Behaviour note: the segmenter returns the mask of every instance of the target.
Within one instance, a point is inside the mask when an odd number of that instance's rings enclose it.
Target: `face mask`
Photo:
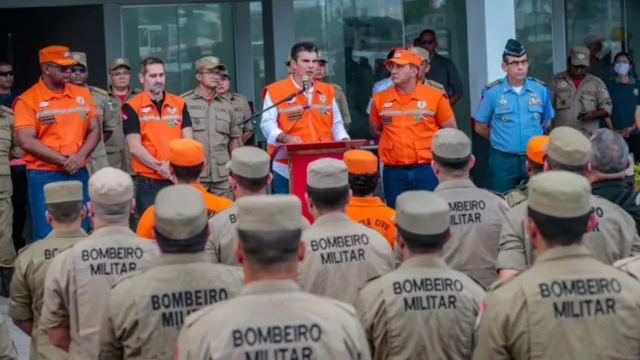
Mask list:
[[[630,69],[630,64],[628,63],[615,63],[615,64],[614,68],[616,73],[620,75],[627,75]]]

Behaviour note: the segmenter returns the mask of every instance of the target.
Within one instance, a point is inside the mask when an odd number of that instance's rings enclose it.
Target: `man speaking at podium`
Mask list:
[[[268,142],[268,152],[272,157],[277,144],[289,144],[340,141],[350,139],[345,129],[343,120],[334,97],[334,89],[332,85],[314,80],[313,79],[317,64],[318,50],[314,44],[307,42],[301,42],[294,45],[291,50],[291,75],[284,79],[268,85],[263,91],[263,102],[265,111],[262,116],[261,129]],[[273,185],[275,194],[289,194],[289,169],[286,161],[280,160],[273,163]]]

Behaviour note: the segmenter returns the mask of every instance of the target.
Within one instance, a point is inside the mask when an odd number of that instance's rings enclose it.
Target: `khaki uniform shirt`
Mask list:
[[[583,242],[584,246],[589,249],[595,258],[611,266],[615,261],[640,253],[640,238],[636,231],[635,222],[629,214],[617,205],[603,198],[592,195],[591,200],[593,210],[599,222],[596,228],[584,237]],[[509,210],[501,231],[497,266],[498,270],[505,269],[511,269],[522,271],[532,266],[536,257],[537,253],[532,247],[525,228],[525,222],[528,202],[524,201]]]
[[[0,316],[0,360],[18,360],[18,354],[14,344],[11,338],[11,335],[3,317]]]
[[[39,327],[39,320],[43,302],[45,279],[50,263],[59,252],[75,244],[88,236],[82,229],[75,230],[53,230],[46,238],[26,246],[21,251],[17,259],[11,284],[9,312],[9,316],[15,321],[26,321],[34,323],[31,336],[30,359],[35,360],[64,360],[68,359],[68,354],[51,344],[46,331]]]
[[[576,90],[573,81],[566,71],[555,75],[550,82],[551,102],[555,112],[555,117],[553,120],[553,127],[564,126],[568,126],[578,130],[585,129],[592,132],[599,128],[599,119],[595,119],[587,121],[578,120],[577,118],[580,113],[601,109],[606,110],[608,114],[611,114],[612,108],[612,101],[605,85],[603,81],[597,77],[588,73]]]
[[[12,237],[13,209],[11,198],[13,191],[13,187],[9,162],[11,158],[22,158],[22,153],[18,143],[14,127],[13,111],[6,107],[0,105],[0,225],[0,260],[0,267],[12,267],[16,257],[16,253]]]
[[[185,101],[192,120],[192,127],[194,139],[201,143],[205,150],[205,167],[200,177],[201,182],[205,183],[228,182],[229,171],[226,167],[227,162],[230,161],[229,143],[231,139],[240,138],[242,133],[237,124],[234,108],[229,102],[217,93],[209,103],[201,94],[197,88],[181,95]]]
[[[155,242],[139,238],[127,227],[106,227],[96,230],[87,238],[57,255],[49,267],[46,278],[42,311],[39,326],[43,329],[61,326],[69,326],[71,337],[69,352],[69,360],[95,359],[98,355],[99,326],[107,307],[111,287],[119,277],[144,269],[160,254]]]
[[[230,101],[233,107],[236,121],[239,122],[248,119],[252,116],[252,112],[247,99],[243,95],[234,92],[230,92],[223,96]],[[250,121],[240,125],[241,133],[246,133],[254,130],[254,124]]]
[[[528,186],[525,184],[516,188],[505,193],[505,199],[510,208],[514,207],[528,198]]]
[[[205,246],[205,253],[210,262],[230,265],[239,265],[236,257],[235,248],[238,241],[236,229],[238,217],[238,208],[236,204],[216,214],[208,220],[211,231]],[[302,217],[305,229],[309,227],[309,221],[304,217]]]
[[[441,182],[434,191],[448,203],[450,210],[451,237],[442,250],[443,258],[450,267],[471,277],[487,287],[497,279],[497,273],[495,265],[498,257],[498,248],[500,233],[504,219],[509,208],[503,198],[494,193],[479,188],[470,180],[452,180]]]
[[[414,360],[424,359],[427,353],[429,358],[454,360],[470,359],[473,349],[473,339],[474,327],[485,293],[481,286],[467,276],[448,267],[443,259],[429,256],[421,256],[408,259],[396,270],[368,282],[361,291],[355,304],[356,311],[369,341],[373,360]]]
[[[344,303],[303,292],[295,282],[283,280],[253,282],[245,286],[237,298],[208,307],[190,316],[185,323],[176,346],[177,360],[199,360],[203,359],[220,360],[267,359],[338,359],[342,360],[355,359],[366,360],[371,359],[365,335],[358,321],[353,307]]]
[[[123,130],[122,117],[122,109],[123,103],[110,89],[109,96],[109,106],[110,110],[118,115],[118,125],[113,131],[111,136],[105,143],[108,161],[110,166],[120,169],[131,174],[135,174],[131,169],[131,154],[130,154]],[[126,102],[141,92],[141,90],[133,88],[130,88],[128,93],[125,98]]]
[[[477,336],[477,345],[474,355],[475,360],[528,359],[578,359],[582,360],[625,359],[637,359],[640,349],[640,283],[629,275],[594,259],[584,246],[555,247],[540,255],[531,269],[502,285],[497,283],[496,288],[487,294]]]
[[[312,226],[303,232],[302,239],[306,245],[306,257],[299,267],[299,283],[303,290],[315,294],[325,296],[351,304],[355,301],[359,290],[366,281],[372,278],[383,275],[394,269],[394,259],[393,252],[385,238],[376,231],[361,224],[354,222],[343,213],[330,213],[318,217]]]
[[[335,94],[334,97],[336,102],[338,106],[346,128],[348,128],[351,122],[351,118],[347,101],[346,96],[344,92],[340,86],[336,84],[331,83],[335,90]]]
[[[106,313],[106,320],[102,322],[99,349],[100,359],[173,359],[175,345],[180,329],[188,315],[208,306],[237,296],[243,285],[242,268],[208,263],[203,253],[194,254],[162,254],[149,269],[120,279],[112,288]]]
[[[627,272],[639,279],[640,279],[640,256],[635,256],[619,260],[612,265],[617,268]]]
[[[105,144],[103,140],[103,133],[114,131],[120,123],[121,127],[121,114],[111,109],[109,93],[105,90],[91,86],[88,86],[97,111],[100,128],[100,140],[98,144],[91,154],[91,160],[89,164],[90,175],[103,168],[109,166]]]

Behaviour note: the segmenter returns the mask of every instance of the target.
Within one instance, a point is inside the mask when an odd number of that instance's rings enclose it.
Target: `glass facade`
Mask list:
[[[204,56],[217,56],[229,69],[233,79],[236,73],[235,58],[235,43],[233,5],[224,3],[215,5],[203,4],[166,5],[160,6],[122,6],[122,36],[123,54],[135,65],[148,56],[158,57],[165,61],[166,85],[167,90],[176,94],[180,94],[195,87],[197,83],[193,67],[196,60]],[[138,79],[134,75],[132,82],[134,86],[139,86]]]
[[[521,42],[526,49],[530,63],[529,70],[529,76],[535,77],[543,81],[549,81],[553,75],[553,61],[551,0],[516,0],[515,7],[516,38]]]

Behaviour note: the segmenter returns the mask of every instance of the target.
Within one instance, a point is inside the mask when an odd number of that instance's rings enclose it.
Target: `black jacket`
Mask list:
[[[626,181],[621,179],[619,180],[605,180],[596,182],[592,184],[592,194],[605,198],[621,207],[632,216],[636,224],[636,230],[640,235],[640,207],[636,203],[637,194],[632,186]]]

